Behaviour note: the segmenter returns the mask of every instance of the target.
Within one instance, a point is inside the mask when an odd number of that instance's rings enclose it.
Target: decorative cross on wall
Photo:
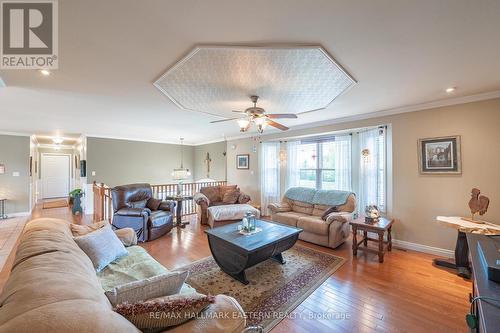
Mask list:
[[[210,175],[210,165],[211,161],[212,161],[208,152],[207,151],[206,159],[203,161],[206,163],[207,171],[207,178],[210,178],[209,173]]]

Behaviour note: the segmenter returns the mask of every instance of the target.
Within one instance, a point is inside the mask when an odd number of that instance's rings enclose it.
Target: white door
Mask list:
[[[70,155],[60,155],[42,154],[41,161],[41,174],[43,198],[50,198],[67,197],[69,192],[70,176]]]

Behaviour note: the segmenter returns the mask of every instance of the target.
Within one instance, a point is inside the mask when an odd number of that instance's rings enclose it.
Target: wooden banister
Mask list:
[[[112,222],[113,212],[112,205],[111,188],[103,183],[98,183],[94,180],[93,185],[93,201],[94,205],[93,214],[93,222],[98,222],[106,219],[110,224]],[[192,196],[203,187],[214,186],[225,186],[228,181],[214,181],[212,182],[190,183],[185,183],[181,184],[181,187],[183,195]],[[151,185],[153,197],[159,199],[164,200],[170,196],[175,196],[177,191],[177,184],[161,184],[159,185]],[[182,216],[196,214],[196,203],[192,200],[187,200],[183,202]]]

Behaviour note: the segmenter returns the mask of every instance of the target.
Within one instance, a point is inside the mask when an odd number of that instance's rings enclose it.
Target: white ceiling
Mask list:
[[[2,70],[0,75],[7,87],[0,87],[0,131],[32,133],[51,133],[59,131],[100,136],[178,143],[178,137],[186,137],[186,143],[201,143],[221,139],[223,132],[229,137],[240,134],[233,122],[208,124],[219,117],[182,110],[153,86],[153,82],[197,45],[321,44],[359,83],[334,101],[327,109],[301,115],[298,119],[282,120],[284,124],[293,128],[314,122],[359,115],[448,98],[443,88],[454,86],[458,88],[452,97],[461,97],[500,89],[500,1],[439,0],[403,1],[262,0],[258,1],[228,0],[197,1],[129,0],[59,1],[59,69],[46,78],[36,71]]]
[[[300,47],[284,46],[267,47],[199,46],[177,63],[155,82],[155,86],[182,109],[200,112],[224,118],[232,118],[236,116],[231,110],[244,110],[251,105],[249,97],[253,95],[259,96],[258,106],[272,113],[302,113],[323,109],[356,82],[319,46]]]

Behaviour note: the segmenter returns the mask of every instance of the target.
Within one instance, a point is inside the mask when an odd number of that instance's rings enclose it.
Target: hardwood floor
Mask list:
[[[386,254],[383,265],[379,263],[376,255],[359,252],[357,258],[352,258],[351,245],[350,240],[334,250],[299,241],[302,245],[343,257],[347,259],[346,263],[339,269],[302,303],[293,311],[290,317],[283,320],[273,329],[271,333],[312,332],[467,332],[464,317],[468,310],[468,295],[471,289],[471,283],[449,272],[432,266],[433,256],[416,252],[400,250],[396,248]],[[196,224],[194,216],[186,229],[175,229],[170,233],[159,239],[141,245],[157,260],[169,269],[177,268],[210,255],[207,240],[202,227]],[[66,219],[75,223],[90,223],[90,217],[73,217],[68,208],[42,209],[37,206],[32,217],[54,217]],[[331,317],[321,318],[324,313],[329,313]],[[332,313],[336,319],[331,319]]]

